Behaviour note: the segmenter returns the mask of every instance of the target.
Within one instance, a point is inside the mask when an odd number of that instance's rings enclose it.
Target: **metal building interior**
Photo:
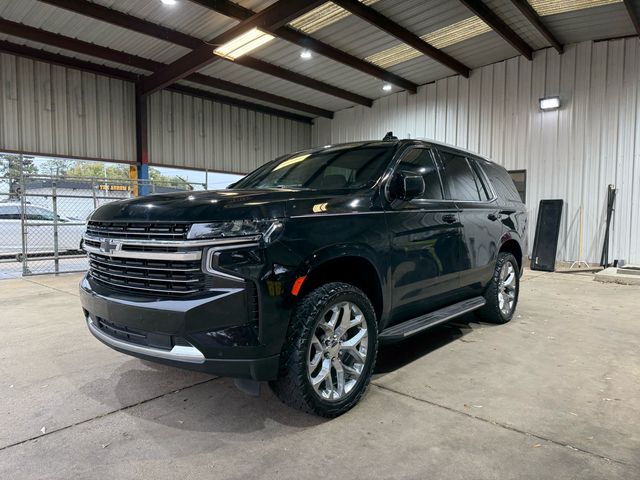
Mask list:
[[[0,153],[128,164],[139,180],[147,180],[149,167],[245,174],[281,155],[322,145],[380,139],[389,131],[401,138],[428,138],[483,155],[517,175],[533,226],[541,199],[564,200],[556,258],[560,265],[599,265],[606,236],[607,256],[618,264],[640,265],[640,1],[634,0],[81,0],[0,0]],[[245,397],[225,382],[211,383],[207,376],[153,366],[88,347],[81,321],[68,314],[79,276],[0,280],[0,298],[10,310],[10,343],[0,347],[5,381],[0,392],[0,475],[5,478],[163,478],[179,468],[187,477],[205,473],[216,478],[303,478],[322,472],[339,478],[423,478],[430,470],[436,478],[630,478],[640,477],[640,384],[637,286],[594,283],[592,274],[525,273],[521,315],[497,338],[468,322],[381,354],[387,360],[365,401],[370,405],[327,423],[291,413],[271,399]],[[25,346],[34,335],[75,341],[61,351],[42,338],[40,346]],[[606,218],[609,185],[617,192],[610,225]],[[47,315],[60,319],[64,335],[41,321]],[[32,360],[35,353],[59,356],[53,366],[45,359]],[[471,371],[477,364],[490,377],[485,383]],[[553,109],[541,109],[542,98],[559,102]],[[251,35],[245,43],[226,48],[241,35]],[[29,332],[20,319],[27,315],[35,329]],[[533,245],[535,228],[529,228],[529,245]],[[538,371],[539,356],[548,356]],[[500,354],[501,341],[511,345]],[[393,437],[396,448],[382,441]]]

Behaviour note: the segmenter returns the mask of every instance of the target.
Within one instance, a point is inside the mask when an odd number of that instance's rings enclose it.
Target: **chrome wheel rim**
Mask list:
[[[308,351],[308,378],[316,394],[321,398],[327,401],[339,401],[349,394],[357,384],[363,372],[366,361],[368,342],[368,333],[366,320],[360,308],[351,302],[339,302],[327,309],[315,327]]]
[[[511,262],[505,262],[500,271],[498,290],[498,296],[499,308],[501,312],[505,317],[510,315],[513,309],[515,303],[517,286],[515,270]]]

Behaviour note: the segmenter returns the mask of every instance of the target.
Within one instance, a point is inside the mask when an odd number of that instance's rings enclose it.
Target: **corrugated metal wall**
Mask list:
[[[149,138],[151,163],[180,167],[213,170],[232,173],[246,173],[283,154],[310,147],[311,125],[219,103],[174,92],[162,91],[151,96],[149,100]]]
[[[6,54],[0,54],[0,150],[125,161],[135,161],[134,106],[134,87],[131,83]]]
[[[532,63],[519,57],[474,70],[469,79],[456,76],[423,86],[414,96],[402,92],[377,100],[372,109],[357,107],[338,112],[334,120],[318,119],[313,129],[312,144],[319,145],[381,137],[390,130],[400,137],[427,137],[459,146],[484,155],[510,169],[527,169],[527,201],[534,226],[539,199],[562,198],[566,203],[558,250],[558,259],[572,261],[578,259],[579,209],[584,206],[584,258],[592,262],[599,262],[604,227],[606,188],[609,183],[619,188],[612,230],[612,257],[640,264],[640,42],[637,37],[603,42],[588,42],[567,46],[563,56],[550,49],[537,52]],[[538,107],[539,97],[560,94],[562,105],[559,111],[541,112]],[[532,246],[534,231],[532,227],[530,242]]]
[[[115,161],[135,162],[135,89],[132,83],[6,54],[0,54],[0,150]],[[308,147],[311,139],[311,125],[287,119],[177,93],[162,91],[148,98],[149,143],[150,163],[158,165],[245,174],[279,155]]]

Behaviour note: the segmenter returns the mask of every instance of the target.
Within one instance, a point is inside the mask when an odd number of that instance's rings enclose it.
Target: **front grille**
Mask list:
[[[206,278],[201,269],[200,261],[177,261],[111,257],[90,252],[89,257],[90,275],[94,280],[111,288],[132,292],[145,292],[152,296],[158,296],[179,297],[200,292],[206,289]]]
[[[87,227],[87,234],[97,237],[102,238],[138,239],[143,240],[147,239],[152,240],[185,240],[191,224],[187,223],[137,223],[89,221]]]

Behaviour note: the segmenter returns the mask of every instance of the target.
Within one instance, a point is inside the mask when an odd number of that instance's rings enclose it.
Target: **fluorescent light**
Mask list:
[[[312,54],[310,50],[306,49],[301,51],[300,56],[303,59],[307,60],[312,58]]]
[[[545,110],[551,110],[558,109],[560,105],[560,100],[558,96],[555,96],[551,97],[547,97],[539,99],[540,109]]]
[[[529,2],[539,15],[544,16],[579,10],[617,3],[622,3],[623,0],[529,0]]]
[[[176,5],[177,1],[175,0],[161,0],[161,1],[164,5],[168,5],[171,6]]]
[[[263,32],[256,28],[253,28],[228,42],[218,47],[214,51],[215,54],[233,60],[261,46],[274,39],[274,36]]]
[[[388,83],[385,83],[382,88],[385,91],[391,91],[392,89],[392,85]]]
[[[295,19],[288,25],[307,34],[310,34],[334,23],[352,14],[339,6],[330,2],[326,2],[318,7]],[[359,0],[362,4],[369,5],[373,4],[380,0]]]
[[[469,18],[421,36],[423,40],[436,48],[441,49],[474,37],[490,31],[492,29],[478,17],[474,16]],[[401,44],[366,57],[365,60],[375,64],[382,68],[387,68],[423,55],[422,53],[406,44]]]

